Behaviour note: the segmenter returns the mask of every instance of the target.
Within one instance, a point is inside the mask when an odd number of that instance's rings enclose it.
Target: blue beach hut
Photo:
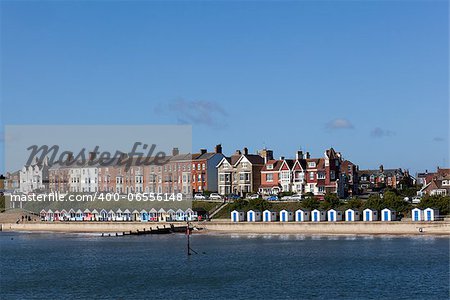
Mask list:
[[[327,217],[329,222],[331,222],[342,221],[342,212],[338,210],[332,209],[331,209],[327,211]]]
[[[291,211],[287,210],[281,210],[280,213],[280,221],[283,222],[288,222],[293,221],[293,213]]]
[[[301,222],[310,221],[310,218],[311,212],[307,210],[298,209],[295,213],[295,221],[297,222]]]
[[[359,211],[357,210],[351,209],[347,209],[345,212],[345,220],[348,221],[352,222],[356,221],[360,221],[361,220],[361,216]]]
[[[261,221],[261,212],[257,210],[249,210],[247,213],[247,222],[256,222]]]
[[[316,209],[311,212],[311,220],[314,222],[318,222],[325,221],[326,217],[326,216],[325,212],[317,209]]]
[[[413,208],[415,209],[412,209],[411,215],[412,221],[423,221],[423,212],[422,210],[418,208]]]
[[[263,212],[263,222],[273,222],[277,220],[277,213],[276,211],[266,210],[264,211]]]
[[[243,211],[233,210],[231,213],[231,221],[234,222],[241,222],[245,220],[245,215]]]

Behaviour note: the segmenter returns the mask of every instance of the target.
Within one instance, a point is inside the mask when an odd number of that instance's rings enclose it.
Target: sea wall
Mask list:
[[[156,229],[157,225],[159,228],[170,227],[170,223],[158,223],[128,222],[53,222],[43,222],[39,223],[23,223],[19,224],[11,223],[1,224],[1,231],[41,231],[64,232],[126,232],[140,230],[144,230]],[[185,225],[185,223],[172,223],[176,226],[180,226]]]
[[[218,232],[248,233],[305,234],[396,234],[419,235],[450,235],[450,222],[443,221],[437,222],[344,222],[305,222],[301,223],[297,222],[275,222],[271,223],[255,222],[251,223],[247,222],[243,222],[235,223],[227,221],[212,222],[204,223],[204,227],[209,231]]]
[[[247,233],[264,234],[268,233],[279,234],[375,234],[420,235],[450,235],[450,222],[446,221],[426,222],[413,222],[409,221],[395,222],[299,222],[274,222],[270,223],[256,222],[251,223],[247,222],[234,223],[229,221],[222,221],[203,222],[197,223],[193,222],[192,225],[206,229],[201,232],[224,233]],[[165,226],[169,227],[171,223],[152,223],[130,222],[42,222],[38,223],[24,223],[20,224],[10,223],[1,224],[2,231],[42,231],[65,232],[126,232],[140,230],[150,230],[151,226],[154,230],[158,226],[161,228]],[[180,223],[173,222],[175,226],[182,226],[186,223],[178,222]]]

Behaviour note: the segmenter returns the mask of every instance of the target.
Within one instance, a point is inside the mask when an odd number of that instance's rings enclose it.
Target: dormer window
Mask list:
[[[308,167],[313,168],[315,168],[316,167],[316,163],[314,162],[309,162],[308,165]]]
[[[269,164],[268,166],[267,164],[267,169],[270,170],[274,169],[273,168],[273,164]]]

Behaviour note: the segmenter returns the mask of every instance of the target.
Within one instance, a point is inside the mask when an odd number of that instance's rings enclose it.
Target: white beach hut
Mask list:
[[[342,221],[342,211],[336,210],[335,209],[331,209],[327,211],[327,220],[330,222]]]
[[[166,220],[166,211],[162,208],[161,207],[158,211],[158,221],[161,222],[165,222]]]
[[[434,208],[427,208],[423,210],[424,221],[436,221],[439,216],[439,210]]]
[[[378,212],[369,208],[368,208],[363,211],[363,221],[378,221]]]
[[[280,213],[280,221],[283,222],[289,222],[293,221],[294,217],[293,212],[288,210],[281,210]]]
[[[107,221],[108,219],[108,211],[107,213],[106,209],[102,209],[100,212],[100,220],[103,221]]]
[[[123,220],[126,221],[131,221],[132,219],[132,215],[130,210],[129,209],[125,209],[123,213]]]
[[[389,209],[390,208],[386,208],[381,211],[381,220],[384,221],[395,221],[396,219],[396,214],[395,210]]]
[[[179,221],[185,221],[185,213],[182,209],[178,209],[176,212],[176,220]]]
[[[176,213],[173,209],[169,209],[167,212],[167,221],[175,221],[176,219]]]
[[[59,210],[55,210],[54,215],[54,219],[52,220],[56,221],[59,221],[60,219],[60,212]]]
[[[60,220],[65,221],[67,221],[69,219],[69,215],[67,211],[64,208],[62,211],[61,209],[60,216]]]
[[[75,221],[76,219],[76,211],[74,209],[70,209],[68,212],[69,221]]]
[[[263,222],[273,222],[277,220],[277,215],[278,213],[276,211],[266,210],[264,211],[263,212]]]
[[[108,221],[116,221],[116,214],[113,210],[109,210],[108,215]]]
[[[345,220],[348,221],[352,222],[356,221],[360,221],[361,220],[361,216],[360,211],[353,209],[347,209],[345,212]]]
[[[45,219],[45,221],[53,221],[53,218],[54,214],[52,210],[50,209],[49,209],[46,214]]]
[[[412,209],[411,213],[411,217],[412,221],[423,221],[423,211],[419,208],[416,208]]]
[[[321,210],[316,209],[311,212],[311,220],[314,222],[318,222],[325,221],[326,219],[326,215],[325,211],[321,211]]]
[[[249,210],[247,213],[247,222],[256,222],[261,221],[261,212],[257,210]]]
[[[193,221],[197,219],[197,215],[196,212],[194,212],[191,208],[187,208],[189,209],[186,209],[185,214],[187,220],[189,221]]]
[[[95,208],[93,211],[92,209],[91,216],[91,220],[96,221],[100,220],[99,219],[99,214],[97,210]]]
[[[139,211],[135,209],[135,210],[132,211],[132,220],[135,221],[141,221],[141,216]]]
[[[233,210],[231,213],[231,221],[234,222],[241,222],[245,220],[245,215],[243,211]]]
[[[295,213],[295,221],[298,222],[303,222],[310,221],[311,212],[307,210],[298,209]]]
[[[120,208],[116,210],[115,215],[116,213],[115,217],[115,221],[123,221],[124,219],[123,212]]]
[[[40,217],[41,221],[45,221],[46,219],[46,213],[47,213],[43,208],[40,212]]]

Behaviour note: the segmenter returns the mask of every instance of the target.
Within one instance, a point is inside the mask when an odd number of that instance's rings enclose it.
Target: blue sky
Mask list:
[[[63,1],[1,1],[1,125],[14,124],[193,124],[193,149],[204,147],[211,149],[216,143],[222,143],[226,154],[247,146],[252,152],[265,146],[274,150],[276,156],[292,156],[299,148],[321,157],[325,148],[332,146],[362,168],[376,168],[381,163],[388,167],[403,167],[413,171],[431,169],[449,163],[448,1],[343,1],[229,2]],[[0,172],[4,171],[4,160],[0,165]]]

